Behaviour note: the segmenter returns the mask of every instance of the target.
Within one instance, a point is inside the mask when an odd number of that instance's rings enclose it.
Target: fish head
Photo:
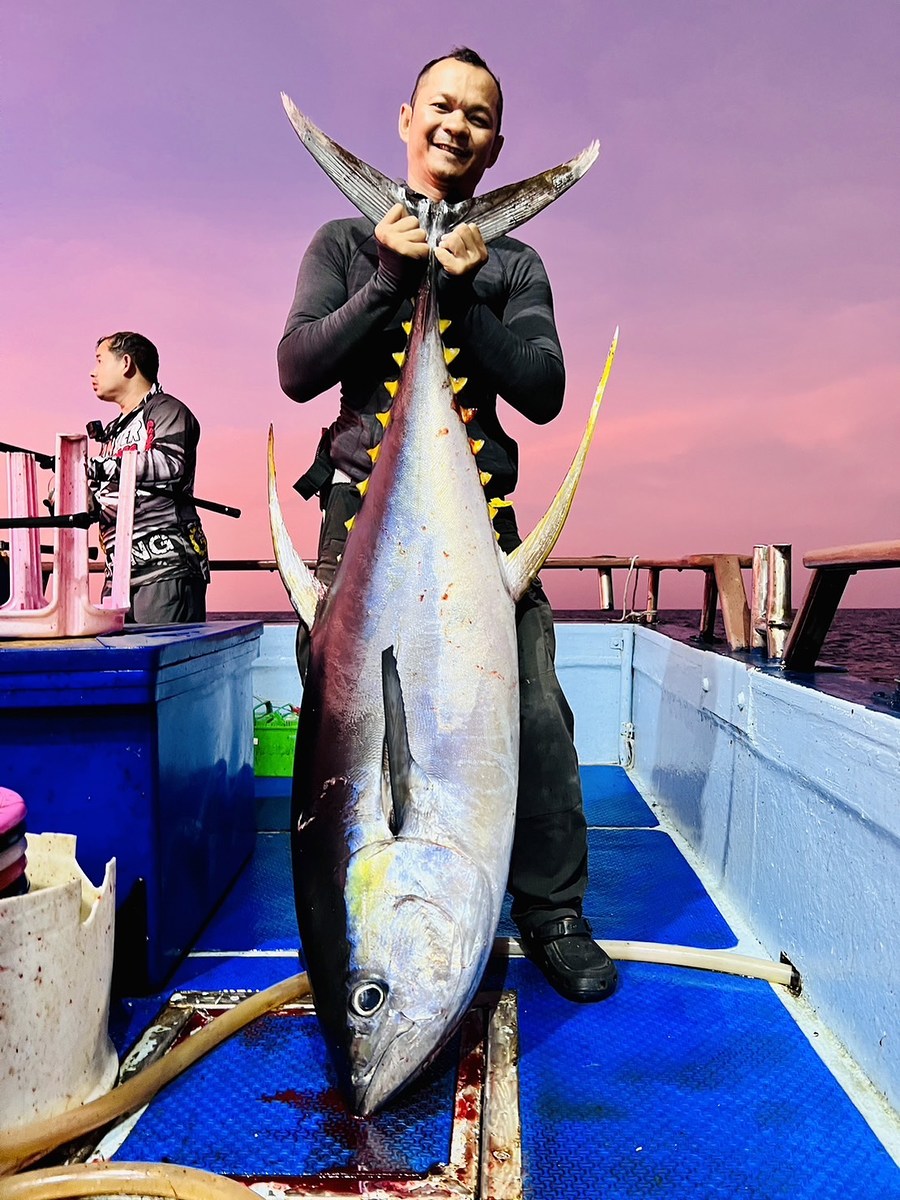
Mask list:
[[[342,988],[329,990],[330,1012],[323,1012],[316,993],[318,1011],[355,1110],[364,1116],[378,1110],[432,1060],[465,1014],[484,971],[499,917],[499,898],[493,896],[485,875],[473,862],[454,849],[428,841],[401,837],[369,845],[354,854],[349,862],[344,891],[347,935]]]

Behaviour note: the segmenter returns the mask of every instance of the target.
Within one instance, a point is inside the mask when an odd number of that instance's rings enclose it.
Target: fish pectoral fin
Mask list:
[[[361,213],[377,224],[401,197],[397,183],[337,144],[307,118],[286,94],[282,92],[281,97],[284,109],[299,138],[328,176]]]
[[[294,547],[285,523],[277,491],[274,446],[274,431],[270,424],[268,438],[268,500],[270,529],[276,561],[280,575],[299,618],[308,629],[312,627],[318,606],[325,594],[325,587],[308,568]]]
[[[524,594],[554,547],[569,513],[594,433],[597,417],[616,351],[619,331],[617,326],[614,334],[581,442],[567,474],[548,510],[532,531],[515,550],[503,559],[507,585],[511,597],[516,601]]]
[[[595,141],[573,159],[524,181],[502,187],[474,199],[463,218],[467,223],[476,225],[486,243],[521,225],[550,204],[583,176],[596,160],[599,153],[599,142]]]
[[[411,755],[403,694],[393,646],[384,650],[382,656],[382,678],[385,721],[385,744],[390,788],[391,810],[388,820],[392,834],[396,836],[402,831],[410,800],[414,776],[420,773]]]

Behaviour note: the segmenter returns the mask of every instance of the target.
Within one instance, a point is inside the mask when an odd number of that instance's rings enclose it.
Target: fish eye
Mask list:
[[[354,1014],[360,1017],[372,1017],[382,1008],[387,998],[388,992],[387,985],[379,980],[367,980],[354,985],[349,997],[349,1007]]]

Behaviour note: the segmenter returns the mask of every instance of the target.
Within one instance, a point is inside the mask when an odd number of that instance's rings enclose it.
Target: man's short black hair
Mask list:
[[[99,338],[96,344],[98,348],[104,342],[108,343],[109,349],[117,358],[122,358],[126,353],[130,356],[136,367],[147,381],[154,384],[158,381],[159,361],[159,354],[156,346],[145,337],[138,333],[125,331],[116,333]]]
[[[416,95],[422,80],[432,67],[445,60],[452,59],[484,70],[491,76],[496,86],[498,95],[497,116],[497,127],[494,134],[499,134],[502,119],[503,103],[503,96],[500,81],[481,56],[470,47],[454,47],[449,53],[431,60],[421,69],[417,76],[411,97],[410,104],[414,106]]]

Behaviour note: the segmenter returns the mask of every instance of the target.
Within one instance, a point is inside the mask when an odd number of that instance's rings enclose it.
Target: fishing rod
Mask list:
[[[88,559],[95,562],[99,556],[99,549],[95,546],[88,546]],[[54,552],[54,547],[41,543],[39,548],[42,556],[51,556]],[[2,556],[10,551],[10,542],[0,539],[0,556]],[[0,528],[4,528],[8,527],[6,521],[0,521]],[[26,518],[25,520],[32,521],[44,518]]]
[[[215,512],[236,519],[241,516],[241,510],[234,507],[203,499],[194,496],[192,499],[195,507]],[[86,433],[92,440],[102,444],[107,440],[102,422],[98,420],[92,420],[86,424]],[[166,495],[174,495],[173,485],[141,483],[141,487],[154,493]]]
[[[33,457],[38,465],[43,469],[54,470],[56,461],[55,456],[43,454],[39,452],[16,445],[0,441],[0,452],[17,453],[24,453]]]
[[[0,528],[5,529],[34,528],[88,528],[99,519],[99,514],[88,512],[55,515],[44,517],[0,517]]]
[[[0,441],[0,452],[30,454],[42,469],[54,470],[56,463],[55,455],[49,455],[23,447]],[[195,507],[213,512],[236,519],[242,515],[242,509],[193,496],[191,499]],[[162,484],[142,483],[138,485],[144,490],[163,495],[175,495],[175,490],[172,485]],[[92,420],[86,427],[87,433],[94,440],[101,441],[104,440],[96,435],[98,425],[102,434],[102,422]],[[34,518],[34,521],[46,521],[48,518]],[[17,526],[7,524],[5,527],[12,528]],[[42,527],[33,525],[29,527]]]

